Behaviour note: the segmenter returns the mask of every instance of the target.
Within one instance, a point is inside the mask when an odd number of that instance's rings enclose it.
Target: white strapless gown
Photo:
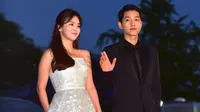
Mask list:
[[[57,70],[53,73],[50,74],[50,79],[54,88],[56,92],[54,95],[48,112],[95,112],[95,110],[91,100],[85,88],[85,82],[87,74],[87,65],[84,60],[83,58],[73,58],[75,62],[75,65],[64,70],[58,71]]]

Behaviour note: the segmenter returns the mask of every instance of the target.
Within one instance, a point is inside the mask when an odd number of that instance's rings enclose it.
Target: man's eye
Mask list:
[[[135,21],[139,21],[139,19],[135,19]]]
[[[128,19],[123,20],[126,22],[127,22],[130,20]]]

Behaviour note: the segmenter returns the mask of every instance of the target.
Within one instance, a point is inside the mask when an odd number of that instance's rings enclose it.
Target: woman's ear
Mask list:
[[[119,20],[118,22],[118,27],[121,29],[123,29],[122,24]]]
[[[62,31],[61,27],[59,26],[61,25],[57,25],[57,29],[60,31]]]

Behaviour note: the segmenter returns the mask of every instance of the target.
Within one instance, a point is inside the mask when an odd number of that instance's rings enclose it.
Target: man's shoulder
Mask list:
[[[118,50],[119,44],[120,43],[115,43],[113,44],[108,46],[103,49],[105,51],[110,52],[108,51],[113,51]]]
[[[117,43],[115,43],[113,44],[108,46],[103,49],[103,52],[104,50],[107,54],[110,60],[112,60],[114,58],[118,56],[119,52],[119,45],[121,44]]]
[[[140,44],[142,45],[142,47],[151,51],[156,51],[157,50],[156,46],[155,46],[151,44],[145,43]]]

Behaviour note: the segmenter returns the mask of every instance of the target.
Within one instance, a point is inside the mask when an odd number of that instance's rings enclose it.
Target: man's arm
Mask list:
[[[155,73],[153,77],[152,82],[153,82],[152,87],[153,101],[154,104],[156,109],[156,112],[161,112],[160,104],[161,98],[161,86],[160,75],[160,71],[159,62],[157,50],[155,48],[155,58],[156,56],[155,63],[155,72],[153,73]]]
[[[106,91],[110,90],[112,88],[113,80],[113,71],[109,71],[105,72],[101,69],[101,82],[103,82],[102,85],[103,83],[102,87],[104,87],[103,90]],[[109,60],[111,63],[112,58],[111,57],[111,53],[108,49],[107,47],[102,50],[105,51],[107,54]]]

